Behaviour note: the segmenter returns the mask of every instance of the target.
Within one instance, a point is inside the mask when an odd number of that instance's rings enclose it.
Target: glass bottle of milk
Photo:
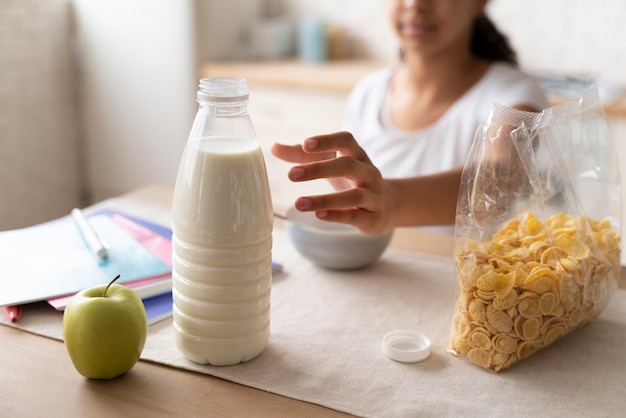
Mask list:
[[[173,320],[177,348],[190,360],[197,363],[224,366],[248,361],[259,355],[267,345],[270,333],[270,297],[273,212],[265,163],[247,108],[248,88],[246,80],[237,78],[207,78],[200,81],[197,97],[199,108],[183,153],[176,181],[172,206],[173,248]]]

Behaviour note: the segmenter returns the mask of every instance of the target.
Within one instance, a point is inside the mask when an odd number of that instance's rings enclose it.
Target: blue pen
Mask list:
[[[100,237],[97,234],[88,222],[86,218],[80,209],[74,208],[71,212],[73,218],[88,247],[92,252],[101,262],[108,258],[110,246]]]

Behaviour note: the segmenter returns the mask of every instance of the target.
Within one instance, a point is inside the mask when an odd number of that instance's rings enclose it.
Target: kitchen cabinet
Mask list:
[[[292,144],[299,143],[306,137],[318,134],[334,132],[341,129],[347,95],[336,92],[324,92],[287,88],[269,87],[251,84],[250,89],[250,97],[249,110],[260,141],[263,147],[267,147],[274,142],[279,142]]]
[[[358,80],[373,70],[390,64],[385,62],[361,60],[333,61],[316,64],[293,60],[281,61],[207,63],[201,67],[200,77],[219,76],[244,77],[248,80],[250,87],[250,113],[255,120],[262,142],[272,138],[298,142],[307,135],[323,133],[340,128],[347,96]],[[620,101],[605,105],[604,110],[617,138],[625,138],[620,142],[626,142],[623,126],[626,122],[626,98]],[[623,154],[626,159],[626,145]],[[561,102],[555,98],[554,104]]]
[[[377,68],[381,68],[385,63],[370,61],[332,61],[321,64],[312,64],[291,60],[291,61],[242,63],[212,63],[204,65],[201,70],[201,77],[219,76],[243,77],[248,81],[250,90],[249,111],[262,146],[267,149],[273,142],[298,143],[309,136],[337,131],[341,129],[348,94],[361,77]]]
[[[213,63],[204,65],[199,73],[201,77],[221,76],[228,77],[243,77],[249,82],[250,98],[248,108],[266,159],[272,161],[268,166],[268,176],[273,196],[281,196],[281,202],[273,202],[278,212],[286,210],[286,206],[295,200],[297,196],[323,193],[331,190],[330,185],[324,180],[301,183],[285,182],[290,164],[279,160],[271,155],[269,148],[274,143],[297,144],[309,136],[341,130],[346,103],[350,91],[361,77],[377,68],[384,67],[384,63],[365,61],[332,61],[321,64],[310,64],[297,61],[275,62]]]

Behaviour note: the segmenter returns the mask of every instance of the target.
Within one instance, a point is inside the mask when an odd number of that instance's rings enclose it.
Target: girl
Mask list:
[[[453,225],[461,171],[478,126],[486,121],[494,103],[529,111],[539,111],[547,106],[546,97],[535,81],[516,67],[515,54],[485,14],[486,0],[388,0],[391,22],[401,46],[401,63],[369,75],[356,86],[348,101],[345,132],[313,137],[296,146],[274,145],[271,152],[278,157],[298,164],[289,171],[291,181],[303,181],[321,178],[329,178],[338,192],[326,195],[300,197],[294,205],[301,211],[315,211],[318,218],[330,221],[352,224],[365,232],[376,233],[398,226]]]

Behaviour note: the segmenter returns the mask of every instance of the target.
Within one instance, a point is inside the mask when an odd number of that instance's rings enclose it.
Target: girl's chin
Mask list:
[[[403,41],[401,45],[401,49],[406,57],[407,54],[423,55],[426,54],[433,49],[428,43],[411,41],[412,42]]]

